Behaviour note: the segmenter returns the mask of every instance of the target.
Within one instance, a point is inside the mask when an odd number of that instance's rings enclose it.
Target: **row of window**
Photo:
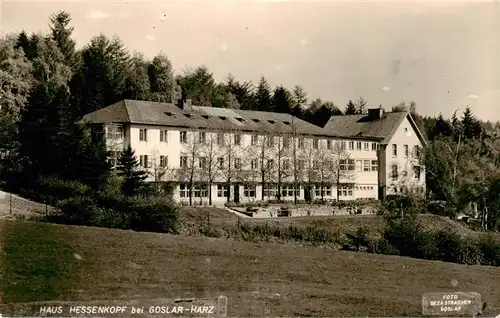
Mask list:
[[[322,162],[318,160],[312,160],[312,170],[318,170],[322,169],[330,171],[341,170],[348,170],[360,172],[378,171],[378,160],[365,160],[343,159],[339,161],[339,166],[336,168],[335,161],[329,160]],[[288,170],[292,169],[293,160],[283,159],[281,162],[280,170]],[[198,168],[205,169],[209,164],[208,159],[205,157],[200,157],[198,160]],[[266,159],[264,168],[270,170],[276,168],[275,159]],[[260,165],[261,159],[250,159],[250,166],[251,170],[258,170]],[[180,168],[188,168],[188,156],[180,156]],[[235,169],[242,169],[243,166],[241,158],[234,158],[233,161]],[[297,160],[297,170],[306,170],[306,160]],[[216,163],[216,167],[220,169],[225,168],[223,157],[218,157]]]
[[[417,145],[416,144],[413,148],[413,157],[418,158],[420,158],[420,147]],[[398,145],[396,144],[392,144],[392,154],[393,158],[397,158],[398,154]],[[407,158],[409,157],[409,145],[405,144],[404,146],[403,144],[404,153],[404,157]]]
[[[281,198],[300,196],[300,187],[295,189],[294,185],[281,185]],[[209,193],[207,184],[197,184],[193,186],[193,197],[197,197],[204,198],[208,197],[208,193]],[[315,186],[314,193],[316,197],[325,196],[329,197],[333,195],[332,186]],[[347,197],[353,195],[354,186],[351,184],[339,186],[337,192],[340,197]],[[256,198],[256,185],[244,185],[243,190],[243,197]],[[278,193],[278,189],[276,185],[268,186],[265,186],[263,191],[265,197],[276,197]],[[180,184],[179,189],[179,194],[181,198],[190,197],[190,189],[188,184]],[[217,197],[221,198],[223,197],[227,197],[229,192],[229,187],[226,185],[219,185],[217,187]],[[361,189],[361,187],[356,186],[356,190]],[[373,186],[369,188],[373,190]],[[362,187],[367,189],[368,187]]]
[[[374,151],[379,150],[379,144],[370,142],[338,141],[335,143],[331,140],[326,140],[326,149],[333,150],[336,144],[339,150],[362,150],[367,151],[371,150]],[[230,143],[232,139],[234,145],[238,146],[242,144],[242,138],[241,134],[233,134],[233,138],[229,138],[227,134],[223,133],[217,133],[216,144],[220,146]],[[260,137],[264,137],[266,147],[274,147],[276,142],[276,136],[267,136],[251,135],[251,146],[258,146]],[[207,144],[207,132],[197,132],[198,136],[195,141],[200,144]],[[148,140],[148,129],[140,129],[139,134],[139,140],[147,142]],[[180,143],[184,144],[188,143],[188,131],[180,131]],[[160,142],[168,142],[168,130],[160,130]],[[290,148],[290,137],[282,137],[282,144],[283,148]],[[298,148],[305,148],[305,138],[298,138],[297,144]],[[313,139],[312,145],[314,149],[319,149],[320,141],[319,139]]]
[[[394,164],[391,167],[391,176],[392,180],[396,180],[399,178],[398,165]],[[413,178],[416,180],[420,180],[421,172],[421,167],[416,165],[412,167],[413,173]],[[408,172],[405,170],[402,171],[402,176],[405,177],[407,177]]]

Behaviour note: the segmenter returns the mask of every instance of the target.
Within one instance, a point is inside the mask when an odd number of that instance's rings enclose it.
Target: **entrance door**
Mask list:
[[[234,184],[234,201],[235,203],[239,203],[240,201],[240,187],[237,183],[235,186]]]

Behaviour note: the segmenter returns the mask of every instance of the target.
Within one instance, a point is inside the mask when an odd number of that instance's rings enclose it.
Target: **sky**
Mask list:
[[[237,80],[257,82],[264,75],[273,86],[282,85],[290,89],[297,84],[305,89],[310,99],[319,98],[332,101],[342,110],[349,100],[363,97],[373,108],[381,104],[389,109],[401,101],[415,101],[419,112],[425,115],[435,116],[441,113],[449,118],[455,110],[463,111],[467,105],[483,120],[500,120],[500,2],[492,2],[469,0],[463,1],[349,1],[324,0],[296,1],[281,0],[267,1],[215,1],[211,0],[185,1],[52,1],[4,1],[0,3],[2,35],[23,30],[30,32],[48,32],[49,15],[62,10],[70,12],[75,30],[73,36],[79,48],[86,45],[92,37],[101,34],[119,36],[130,51],[139,51],[149,59],[161,52],[167,54],[178,74],[188,67],[207,66],[219,82],[231,72]]]

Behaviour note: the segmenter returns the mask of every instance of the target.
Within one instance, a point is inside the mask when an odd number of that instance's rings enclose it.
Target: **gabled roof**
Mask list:
[[[367,137],[376,138],[380,140],[382,144],[387,144],[395,133],[402,122],[407,118],[410,122],[417,135],[423,144],[427,143],[412,117],[408,112],[389,112],[384,114],[378,119],[370,118],[367,114],[353,115],[332,116],[323,128],[328,132],[339,136],[348,137]]]
[[[123,100],[114,104],[85,115],[82,120],[83,122],[98,123],[125,123],[179,127],[207,129],[218,129],[263,132],[292,134],[294,126],[296,134],[325,136],[326,131],[322,128],[300,119],[289,114],[209,107],[195,106],[182,109],[173,104],[146,101],[128,100]]]

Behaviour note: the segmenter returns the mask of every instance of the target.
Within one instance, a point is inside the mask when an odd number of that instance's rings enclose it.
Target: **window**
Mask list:
[[[285,170],[289,170],[290,168],[289,160],[288,159],[284,159],[282,162],[282,169]]]
[[[270,136],[268,136],[267,139],[267,147],[273,147],[274,145],[274,137]]]
[[[361,150],[362,148],[362,142],[357,142],[356,145],[356,150]]]
[[[256,195],[256,187],[254,186],[244,185],[244,196],[247,197],[255,197]]]
[[[118,163],[118,158],[120,157],[121,153],[122,152],[116,151],[110,151],[108,157],[108,162],[112,165],[110,166],[115,167]]]
[[[225,185],[217,185],[217,197],[227,197],[229,193],[229,186]]]
[[[407,158],[408,158],[409,154],[409,150],[408,145],[405,144],[404,147],[404,157]]]
[[[256,159],[252,159],[251,162],[251,169],[253,170],[257,170],[258,168],[258,160]]]
[[[195,185],[194,188],[194,197],[202,198],[203,197],[208,197],[208,188],[207,184],[202,184],[200,185]]]
[[[224,146],[224,142],[225,138],[224,133],[218,133],[217,136],[217,145],[220,146]]]
[[[206,168],[207,164],[207,158],[205,157],[200,157],[199,160],[199,168],[203,169]]]
[[[329,151],[332,147],[332,141],[331,140],[327,140],[327,148]]]
[[[314,186],[315,190],[315,196],[317,197],[326,196],[328,197],[332,195],[331,186],[329,185],[323,185],[323,187],[320,186],[322,185],[316,185]]]
[[[376,143],[372,143],[371,146],[372,151],[376,151],[377,149],[378,144]]]
[[[200,144],[205,144],[206,142],[206,132],[199,132],[199,140],[198,140]]]
[[[319,168],[319,161],[317,160],[313,160],[313,170],[318,170]]]
[[[370,160],[363,160],[363,171],[371,171],[371,169]]]
[[[347,170],[347,160],[343,159],[342,159],[339,161],[340,165],[339,163],[340,167],[340,170]]]
[[[224,158],[222,157],[218,157],[217,160],[217,165],[219,169],[223,169],[224,167]]]
[[[293,197],[294,195],[294,186],[292,185],[282,185],[281,190],[281,196],[284,197]],[[299,195],[300,197],[300,188],[296,188],[295,191],[298,197]]]
[[[419,166],[413,166],[413,169],[414,179],[419,180],[420,180],[421,171],[421,167]]]
[[[272,159],[268,159],[267,162],[267,168],[269,169],[273,169],[274,167],[274,160]]]
[[[391,177],[394,181],[395,180],[398,178],[398,166],[396,165],[392,165],[391,169],[392,169],[391,173]]]
[[[234,134],[234,144],[237,145],[241,145],[241,135],[239,134]]]
[[[180,143],[187,143],[187,131],[181,131],[180,134]]]
[[[313,147],[314,149],[318,149],[319,147],[319,140],[317,139],[313,139]]]
[[[354,143],[355,142],[351,141],[349,143],[349,150],[354,150]]]
[[[290,141],[289,137],[283,137],[283,148],[289,148]]]
[[[251,138],[251,144],[252,146],[256,146],[258,143],[258,135],[252,135]]]
[[[160,142],[164,142],[166,143],[168,139],[168,130],[160,130]]]
[[[302,149],[305,148],[305,140],[303,138],[299,138],[298,141],[298,147]]]
[[[348,166],[348,170],[353,171],[355,170],[355,166],[354,161],[353,159],[349,159],[347,160]]]
[[[108,126],[107,129],[107,134],[106,138],[109,139],[113,140],[122,139],[124,138],[124,132],[123,127],[119,126]]]
[[[140,129],[139,133],[140,133],[139,139],[141,140],[139,141],[147,141],[147,129]]]
[[[371,166],[372,170],[373,171],[377,171],[378,169],[378,161],[376,160],[372,160],[371,162],[372,168]]]
[[[163,168],[168,166],[168,157],[166,156],[160,156],[160,167],[162,167]]]
[[[241,169],[241,158],[235,158],[234,164],[234,168],[237,169]]]
[[[263,192],[265,198],[266,197],[275,197],[277,193],[277,189],[275,185],[265,185]]]
[[[341,141],[340,144],[340,150],[346,150],[346,142],[345,141]]]
[[[179,194],[181,198],[186,197],[190,197],[190,192],[189,185],[185,184],[180,184],[179,187]]]
[[[357,172],[361,172],[362,170],[362,160],[356,160],[356,170]]]
[[[397,146],[396,144],[392,144],[392,155],[393,157],[397,157]]]
[[[150,168],[151,166],[151,162],[149,160],[148,155],[142,155],[141,154],[140,159],[139,165],[144,168]]]
[[[414,158],[418,158],[416,159],[420,158],[420,147],[417,145],[416,144],[413,148],[413,154]]]
[[[348,196],[352,196],[353,194],[353,192],[354,186],[351,184],[347,185],[340,185],[337,190],[338,191],[338,195],[343,197]]]
[[[180,168],[187,168],[188,166],[188,160],[187,156],[181,156],[180,159]]]
[[[370,143],[366,142],[364,144],[364,151],[368,151],[369,149],[369,144]]]

